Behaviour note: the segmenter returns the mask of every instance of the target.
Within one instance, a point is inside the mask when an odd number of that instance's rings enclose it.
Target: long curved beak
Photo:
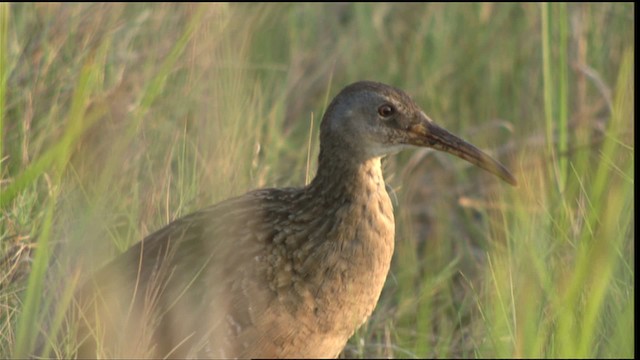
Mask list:
[[[413,125],[408,130],[411,135],[409,143],[416,146],[429,147],[455,155],[497,176],[506,182],[517,187],[517,182],[514,176],[500,163],[471,144],[463,140],[437,125],[423,113],[421,113],[422,117],[418,123]]]

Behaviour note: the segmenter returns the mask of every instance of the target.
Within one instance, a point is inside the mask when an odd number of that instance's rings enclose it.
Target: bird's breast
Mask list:
[[[328,227],[323,240],[308,254],[306,258],[295,266],[306,280],[303,292],[306,304],[313,308],[314,320],[319,326],[319,330],[328,333],[337,333],[344,337],[345,342],[352,334],[371,314],[378,300],[388,272],[394,247],[394,235],[395,229],[392,204],[382,182],[371,181],[358,196],[352,196],[340,206],[336,206],[332,214],[327,214],[327,220],[332,224]]]
[[[343,324],[345,331],[350,331],[348,336],[368,318],[376,305],[388,272],[393,252],[395,227],[391,202],[382,183],[372,183],[370,189],[363,194],[361,198],[353,201],[358,205],[341,215],[338,224],[335,238],[330,240],[336,244],[336,251],[329,255],[336,258],[335,263],[340,264],[335,270],[334,281],[328,282],[326,296],[340,303],[338,308],[343,309],[343,313],[337,313],[335,321]]]

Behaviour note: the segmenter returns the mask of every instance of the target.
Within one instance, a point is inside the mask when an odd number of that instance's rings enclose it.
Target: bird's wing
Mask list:
[[[186,348],[195,348],[215,356],[233,356],[234,336],[251,327],[259,316],[263,316],[275,296],[263,279],[260,256],[264,256],[265,245],[272,235],[265,212],[265,199],[271,198],[268,190],[260,190],[227,200],[176,220],[142,240],[96,273],[82,289],[82,297],[90,296],[102,305],[82,315],[99,313],[103,317],[96,323],[109,324],[123,334],[130,332],[149,334],[149,344],[156,344],[156,354],[188,355]],[[115,338],[124,338],[124,342],[136,342],[120,334],[116,334]],[[141,324],[154,331],[141,331]],[[123,329],[121,323],[133,324]]]

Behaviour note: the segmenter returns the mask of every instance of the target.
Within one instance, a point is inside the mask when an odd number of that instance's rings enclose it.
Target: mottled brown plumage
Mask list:
[[[87,324],[78,355],[92,357],[98,354],[109,356],[202,357],[336,357],[354,331],[366,321],[375,307],[389,269],[394,247],[394,221],[392,205],[386,190],[380,164],[381,157],[410,145],[430,147],[452,153],[488,170],[512,184],[516,181],[501,165],[472,146],[436,126],[403,91],[380,83],[358,82],[343,89],[330,104],[321,123],[321,147],[317,176],[304,188],[261,189],[222,202],[176,220],[149,236],[97,273],[81,292],[79,306]]]

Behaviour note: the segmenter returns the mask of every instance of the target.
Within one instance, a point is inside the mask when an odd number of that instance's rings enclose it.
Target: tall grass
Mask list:
[[[521,186],[512,189],[462,161],[423,149],[400,153],[384,161],[386,177],[396,200],[396,253],[386,285],[373,317],[350,341],[343,355],[351,357],[626,357],[634,356],[634,124],[634,4],[261,4],[162,5],[129,4],[0,4],[0,173],[2,181],[0,237],[0,356],[24,357],[38,347],[43,355],[66,357],[73,352],[75,325],[63,316],[76,286],[90,273],[152,231],[191,211],[260,186],[302,186],[315,171],[319,120],[329,100],[344,85],[363,78],[387,82],[407,90],[436,122],[492,153],[514,171]]]

